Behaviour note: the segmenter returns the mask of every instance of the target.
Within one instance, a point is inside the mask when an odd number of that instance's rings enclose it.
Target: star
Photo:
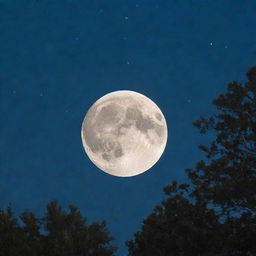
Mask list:
[[[125,16],[125,20],[128,20],[130,18],[127,16]]]
[[[127,61],[127,65],[131,64],[129,63],[131,62]]]
[[[213,44],[211,41],[210,43],[211,47]]]

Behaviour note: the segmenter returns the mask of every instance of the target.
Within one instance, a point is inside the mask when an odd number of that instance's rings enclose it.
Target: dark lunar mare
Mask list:
[[[86,142],[86,143],[93,153],[102,152],[102,158],[108,162],[112,157],[112,153],[114,150],[114,157],[120,157],[124,154],[121,146],[119,142],[115,142],[112,140],[103,136],[102,138],[97,138],[97,133],[104,134],[104,127],[109,124],[110,125],[117,125],[120,120],[120,117],[118,117],[119,110],[118,109],[118,105],[112,102],[111,102],[106,106],[102,107],[100,111],[97,116],[96,115],[96,111],[99,106],[92,107],[86,116],[85,122],[83,126],[83,132]],[[95,116],[97,118],[94,124],[93,123]]]
[[[125,115],[125,120],[120,124],[121,118],[119,115],[120,109],[119,111],[120,106],[111,100],[109,100],[107,105],[101,108],[101,109],[97,115],[96,113],[101,104],[93,106],[87,114],[82,130],[86,141],[86,143],[93,153],[102,152],[101,156],[104,160],[109,161],[113,158],[117,158],[122,157],[124,153],[121,144],[117,141],[113,141],[113,139],[106,136],[104,136],[104,129],[107,125],[114,126],[117,128],[111,134],[117,137],[125,136],[125,133],[121,131],[123,127],[124,128],[129,128],[133,125],[141,132],[148,136],[148,130],[154,129],[160,139],[164,131],[164,127],[158,124],[149,116],[145,116],[141,110],[139,109],[139,105],[134,104],[133,106],[127,108]],[[157,120],[162,120],[162,115],[159,113],[155,113]],[[102,134],[103,136],[101,138],[97,137],[97,134]],[[95,119],[96,116],[96,122],[93,123]]]

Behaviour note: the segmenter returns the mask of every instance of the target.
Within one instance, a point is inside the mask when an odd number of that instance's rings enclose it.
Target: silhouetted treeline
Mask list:
[[[55,200],[47,205],[47,214],[42,218],[37,218],[33,212],[26,212],[22,213],[19,220],[14,217],[11,207],[9,206],[6,211],[0,211],[0,256],[110,256],[114,255],[116,248],[111,245],[112,238],[106,228],[106,222],[97,222],[90,225],[86,224],[86,218],[82,217],[76,206],[69,206],[69,212],[64,212]]]
[[[213,103],[217,109],[216,114],[208,118],[202,117],[193,124],[203,133],[214,130],[215,138],[209,146],[202,145],[198,147],[206,154],[206,159],[198,162],[194,168],[186,170],[191,184],[178,184],[174,182],[163,189],[168,198],[159,205],[155,207],[154,212],[147,217],[143,223],[141,230],[135,234],[133,239],[127,242],[130,256],[216,256],[247,256],[256,255],[256,67],[252,67],[247,73],[248,82],[244,83],[232,82],[228,84],[226,93],[221,94]]]
[[[205,153],[206,159],[198,162],[195,167],[186,170],[189,180],[189,184],[179,184],[174,181],[163,189],[167,198],[157,205],[154,210],[144,221],[141,228],[127,244],[130,256],[251,256],[256,255],[256,67],[252,67],[247,73],[248,81],[244,83],[232,82],[228,84],[226,92],[220,95],[213,102],[217,109],[216,114],[208,118],[202,117],[193,123],[201,133],[214,132],[216,137],[209,146],[202,145],[198,147]],[[88,225],[76,207],[70,205],[69,212],[64,212],[55,200],[47,205],[47,214],[42,218],[37,218],[33,212],[26,212],[20,215],[21,223],[14,218],[11,207],[4,211],[0,211],[0,256],[113,256],[117,249],[111,245],[113,239],[106,229],[106,222],[99,222]]]

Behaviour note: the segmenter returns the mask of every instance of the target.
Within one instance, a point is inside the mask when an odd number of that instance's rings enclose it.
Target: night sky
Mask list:
[[[256,1],[252,0],[169,0],[113,0],[109,1],[97,0],[0,0],[0,147],[0,209],[4,208],[11,202],[17,216],[27,209],[35,212],[40,217],[45,211],[46,203],[56,199],[64,207],[74,203],[90,223],[94,221],[106,220],[111,233],[116,239],[115,243],[120,249],[117,254],[121,256],[126,254],[125,241],[132,238],[133,234],[140,229],[142,222],[165,197],[162,188],[175,180],[182,182],[188,181],[184,170],[194,166],[204,155],[196,148],[200,144],[209,142],[211,138],[207,135],[202,136],[192,123],[201,116],[207,116],[215,111],[211,101],[225,90],[227,83],[236,80],[242,82],[246,81],[245,72],[256,63]],[[101,171],[91,163],[83,148],[80,135],[81,124],[88,109],[97,99],[110,92],[123,89],[136,91],[145,95],[154,101],[161,109],[167,121],[169,137],[165,151],[157,164],[147,172],[131,178],[123,178],[111,176]]]

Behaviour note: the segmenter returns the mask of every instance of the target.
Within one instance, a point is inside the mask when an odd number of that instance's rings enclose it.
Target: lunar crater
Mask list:
[[[162,119],[162,115],[160,113],[156,113],[155,116],[160,122]]]

